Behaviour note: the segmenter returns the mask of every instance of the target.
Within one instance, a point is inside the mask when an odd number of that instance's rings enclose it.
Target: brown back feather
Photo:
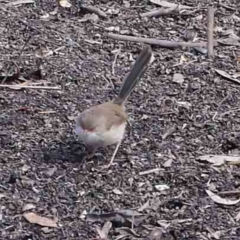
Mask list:
[[[79,117],[77,121],[81,126],[84,129],[91,131],[96,131],[101,132],[110,130],[110,128],[114,125],[118,125],[122,124],[127,121],[128,117],[127,112],[126,114],[124,106],[122,106],[115,104],[111,102],[108,102],[101,104],[90,108],[83,112],[82,113]]]

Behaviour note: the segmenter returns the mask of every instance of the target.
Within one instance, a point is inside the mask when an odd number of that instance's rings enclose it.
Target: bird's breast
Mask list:
[[[98,147],[103,147],[105,146],[114,144],[122,140],[123,137],[125,132],[126,123],[122,123],[124,124],[117,125],[113,125],[109,130],[103,131],[90,131],[83,129],[80,125],[76,126],[75,131],[75,132],[79,137],[82,142],[87,145]]]

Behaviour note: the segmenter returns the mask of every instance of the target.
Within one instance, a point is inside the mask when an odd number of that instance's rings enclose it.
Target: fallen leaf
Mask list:
[[[175,82],[181,84],[184,82],[184,78],[182,74],[178,73],[175,73],[173,77],[173,82]]]
[[[83,211],[80,216],[80,219],[85,219],[87,214],[87,210],[83,210]]]
[[[113,189],[113,193],[115,193],[117,195],[122,195],[123,194],[120,190],[116,189]]]
[[[57,169],[58,168],[54,166],[53,168],[49,168],[46,172],[46,173],[50,178],[56,171]]]
[[[221,76],[227,79],[236,83],[240,84],[240,80],[238,80],[234,78],[229,74],[226,72],[222,70],[216,69],[214,69],[215,71],[216,72]]]
[[[107,240],[109,232],[112,227],[112,223],[108,221],[103,225],[102,229],[98,228],[97,229],[98,235],[99,233],[100,239],[106,240],[105,239]]]
[[[40,50],[39,48],[37,52],[36,50],[35,57],[38,58],[42,59],[47,57],[51,55],[53,55],[53,51],[47,48],[40,48]]]
[[[181,64],[188,61],[188,58],[183,55],[181,55],[180,60],[180,64]]]
[[[163,233],[161,229],[155,229],[151,231],[148,237],[149,240],[160,240],[162,236]]]
[[[146,201],[148,202],[145,202],[142,206],[138,208],[138,211],[141,212],[148,208],[150,205],[150,200]]]
[[[172,163],[173,160],[171,159],[167,160],[163,165],[163,167],[171,167]]]
[[[120,31],[120,27],[118,26],[111,26],[104,29],[110,32],[115,31],[115,32],[119,32]]]
[[[166,220],[158,220],[157,222],[160,226],[165,228],[165,229],[169,227],[170,226],[170,222]]]
[[[191,106],[191,104],[187,102],[180,101],[176,101],[176,104],[181,107],[183,107],[189,110]]]
[[[23,212],[33,209],[37,208],[36,207],[34,204],[28,203],[24,205],[22,209]]]
[[[174,3],[166,2],[168,1],[158,0],[151,0],[149,1],[157,5],[168,8],[175,8],[179,6],[179,8],[184,9],[192,9],[194,8],[189,6],[183,5],[179,5]]]
[[[67,1],[69,0],[60,0],[59,2],[60,6],[66,8],[70,8],[71,7],[71,3],[69,2]]]
[[[219,204],[228,205],[234,205],[240,202],[240,199],[235,200],[227,199],[221,197],[217,195],[209,190],[206,190],[206,192],[211,199],[215,202]]]
[[[52,232],[52,229],[48,227],[44,227],[40,229],[46,234],[50,234],[48,233]]]
[[[215,166],[220,166],[226,163],[232,164],[236,163],[235,164],[239,163],[240,165],[240,156],[235,156],[219,155],[202,155],[204,156],[200,156],[196,159],[203,161],[206,161],[213,164]]]
[[[91,14],[85,14],[83,18],[78,20],[78,22],[82,22],[91,21],[97,23],[99,20],[99,16],[97,14],[93,13]]]
[[[240,220],[240,213],[239,211],[235,218],[237,222],[238,221]]]
[[[57,227],[57,223],[56,220],[50,219],[51,218],[42,217],[34,213],[30,212],[31,213],[26,213],[23,215],[26,220],[31,223],[40,225],[46,227]]]
[[[209,232],[212,238],[217,239],[217,240],[220,239],[222,232],[220,231],[214,231],[212,228],[208,227],[207,228],[207,229]]]
[[[155,185],[155,189],[158,191],[164,191],[169,189],[171,188],[167,185],[163,184],[159,185]]]
[[[218,39],[217,42],[220,43],[224,45],[233,46],[240,46],[240,42],[238,41],[239,40],[233,37],[229,37],[229,38]]]

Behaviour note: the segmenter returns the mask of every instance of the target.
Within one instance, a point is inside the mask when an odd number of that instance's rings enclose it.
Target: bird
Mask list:
[[[142,50],[132,67],[129,73],[126,75],[119,93],[115,99],[111,101],[107,101],[103,103],[90,107],[83,111],[76,117],[75,122],[75,132],[78,136],[80,141],[85,145],[87,149],[87,153],[82,161],[92,158],[98,148],[103,148],[107,146],[117,144],[108,167],[111,166],[117,153],[119,147],[124,137],[125,133],[126,126],[128,121],[128,116],[125,104],[130,94],[143,76],[147,69],[150,61],[152,57],[152,50],[150,46],[145,46]]]

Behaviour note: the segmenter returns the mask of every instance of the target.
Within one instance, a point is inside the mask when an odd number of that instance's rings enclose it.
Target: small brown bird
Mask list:
[[[88,150],[88,154],[85,158],[89,158],[93,156],[96,150],[100,147],[105,147],[113,144],[117,144],[114,152],[110,162],[108,166],[110,166],[112,163],[124,136],[126,126],[128,118],[125,107],[125,103],[130,94],[143,75],[147,69],[147,66],[151,59],[152,53],[151,47],[147,46],[149,47],[144,47],[142,51],[137,59],[128,75],[126,76],[120,91],[119,95],[112,101],[107,102],[91,107],[80,113],[76,119],[76,125],[75,132],[79,137],[81,141],[85,144]]]

